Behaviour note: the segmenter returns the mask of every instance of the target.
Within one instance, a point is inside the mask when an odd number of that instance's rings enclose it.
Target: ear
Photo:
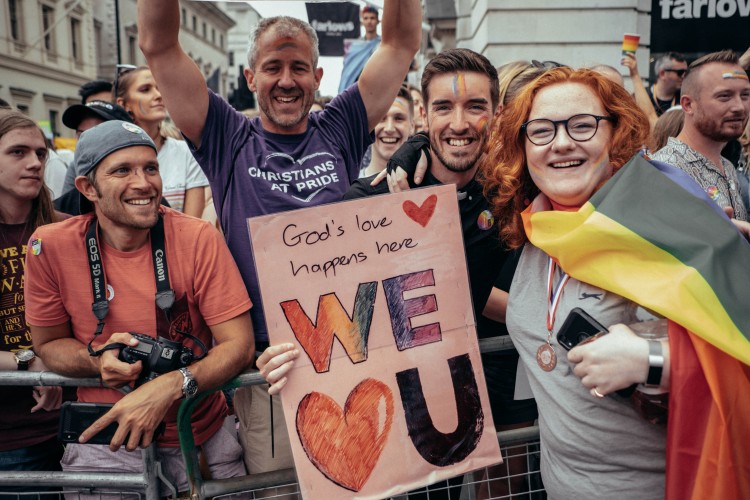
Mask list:
[[[257,87],[255,83],[254,71],[249,68],[245,68],[243,71],[247,84],[248,89],[252,92],[257,92]]]
[[[501,114],[504,107],[502,103],[499,103],[496,108],[494,114],[494,119],[498,119]]]
[[[79,176],[75,178],[75,186],[77,190],[93,203],[98,199],[98,195],[96,189],[86,176]]]
[[[314,70],[315,86],[315,90],[318,90],[323,74],[323,67],[319,67]]]
[[[682,106],[683,110],[686,115],[690,115],[694,114],[696,105],[696,101],[691,96],[687,95],[681,95],[680,100],[680,105]]]

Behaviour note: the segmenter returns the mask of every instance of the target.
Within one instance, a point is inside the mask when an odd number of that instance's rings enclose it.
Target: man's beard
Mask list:
[[[474,137],[475,140],[480,142],[479,146],[473,154],[457,158],[446,158],[442,153],[442,148],[432,148],[433,152],[445,167],[450,171],[458,173],[465,172],[472,169],[483,153],[486,143],[488,137],[479,135],[481,136]]]
[[[737,130],[723,130],[724,120],[716,121],[707,119],[703,114],[695,119],[695,128],[704,136],[716,142],[728,142],[739,138],[742,134],[747,123],[747,116],[743,122],[743,126],[738,128]]]

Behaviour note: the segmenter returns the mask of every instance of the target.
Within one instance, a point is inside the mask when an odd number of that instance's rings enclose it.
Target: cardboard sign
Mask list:
[[[301,491],[305,498],[384,498],[502,461],[483,377],[470,296],[455,186],[439,186],[248,219],[271,344],[293,342],[302,351],[281,394]]]

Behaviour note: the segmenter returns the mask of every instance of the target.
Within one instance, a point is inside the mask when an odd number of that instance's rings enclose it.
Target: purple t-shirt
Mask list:
[[[219,96],[209,90],[209,107],[199,149],[190,148],[209,180],[218,217],[224,230],[227,243],[237,263],[253,303],[251,312],[256,341],[267,341],[268,337],[246,218],[340,201],[352,182],[358,177],[361,158],[372,141],[368,128],[367,114],[357,84],[333,99],[324,111],[309,114],[307,131],[302,134],[288,135],[269,133],[262,128],[260,118],[249,119],[235,110]]]

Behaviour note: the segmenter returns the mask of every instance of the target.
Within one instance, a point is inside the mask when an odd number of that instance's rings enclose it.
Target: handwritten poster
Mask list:
[[[439,186],[248,219],[271,343],[293,342],[301,351],[281,396],[301,490],[304,498],[384,498],[502,461],[480,361],[468,282],[455,186]]]

